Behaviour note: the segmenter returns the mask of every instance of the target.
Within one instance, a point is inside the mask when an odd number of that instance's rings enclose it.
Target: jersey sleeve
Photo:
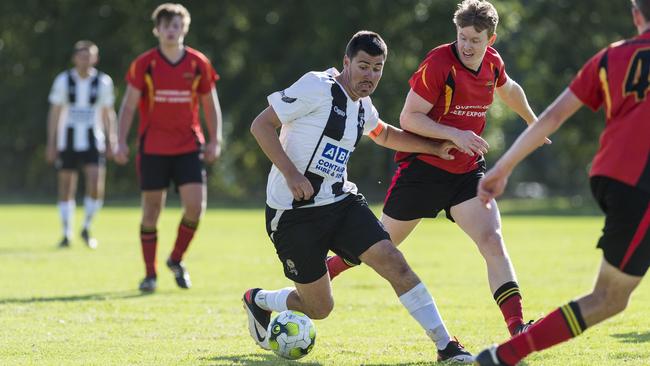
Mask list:
[[[434,56],[428,56],[421,64],[415,73],[410,77],[409,84],[411,89],[421,97],[430,103],[435,104],[440,94],[441,87],[444,83],[440,71],[439,65],[436,65],[433,59]]]
[[[202,61],[203,64],[200,69],[201,75],[201,79],[198,86],[197,90],[199,94],[204,94],[209,93],[214,86],[216,82],[220,77],[216,72],[212,66],[209,60],[206,59]]]
[[[508,81],[508,76],[506,72],[505,63],[498,52],[494,48],[490,48],[494,55],[494,62],[492,66],[494,68],[495,76],[495,83],[497,88],[502,86]]]
[[[369,112],[367,116],[366,115],[366,120],[364,126],[363,134],[365,135],[369,135],[378,127],[379,121],[379,115],[377,110],[371,102],[369,100]]]
[[[126,82],[133,87],[141,91],[145,88],[144,74],[145,70],[145,65],[144,60],[141,56],[138,59],[134,60],[131,64],[127,73],[125,77]]]
[[[98,105],[104,107],[112,107],[115,101],[114,86],[113,82],[110,76],[106,74],[103,74],[100,80],[100,85],[98,99]]]
[[[606,50],[603,50],[591,58],[583,67],[569,85],[570,90],[580,99],[582,103],[586,105],[591,109],[595,111],[598,110],[603,103],[604,97],[599,76],[599,66]]]
[[[298,118],[308,114],[318,107],[323,98],[322,86],[319,77],[309,72],[302,77],[292,85],[284,90],[275,92],[267,97],[268,103],[272,107],[283,124],[289,123]]]
[[[56,77],[54,81],[48,97],[49,102],[54,105],[61,105],[66,103],[68,98],[67,93],[66,73],[61,73]]]

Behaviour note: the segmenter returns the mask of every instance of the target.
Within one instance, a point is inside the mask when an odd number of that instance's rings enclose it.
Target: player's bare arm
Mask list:
[[[517,82],[510,78],[509,77],[504,84],[496,89],[497,93],[506,105],[523,119],[525,120],[528,125],[532,124],[537,118],[527,100],[524,90]],[[551,143],[551,139],[546,139],[545,141],[546,145]]]
[[[459,129],[441,124],[433,120],[426,115],[434,106],[411,89],[408,94],[402,111],[400,115],[400,125],[405,130],[425,137],[450,140],[457,146],[458,150],[472,156],[477,154],[482,155],[487,153],[489,146],[487,142],[472,131]]]
[[[531,125],[520,135],[512,146],[508,150],[487,173],[480,181],[478,189],[478,197],[486,204],[491,200],[501,195],[504,191],[508,178],[515,167],[527,156],[543,143],[544,139],[555,131],[571,116],[582,106],[582,102],[567,88],[542,114],[539,120]]]
[[[126,164],[128,161],[129,149],[127,141],[129,131],[131,127],[136,109],[141,96],[141,91],[128,84],[126,92],[123,98],[118,117],[118,140],[117,147],[114,158],[118,164]]]
[[[304,175],[300,173],[292,161],[291,161],[282,147],[276,130],[281,127],[281,122],[273,109],[270,105],[256,117],[251,126],[250,130],[261,148],[274,165],[280,170],[287,182],[289,188],[297,201],[310,199],[314,192],[312,185]]]
[[[398,151],[418,153],[424,153],[438,156],[446,160],[453,160],[454,156],[449,153],[451,149],[458,147],[450,141],[440,142],[434,141],[395,127],[380,120],[376,129],[371,132],[368,136],[377,144],[384,147]]]
[[[62,105],[51,104],[49,110],[48,114],[47,135],[46,156],[46,160],[48,163],[52,163],[56,160],[58,152],[57,151],[56,142],[58,130],[58,125],[60,120],[60,116],[62,109]]]
[[[208,133],[208,139],[204,151],[204,158],[205,163],[210,164],[214,162],[221,155],[222,133],[222,114],[216,88],[213,87],[209,93],[203,94],[200,98],[205,118],[206,126]]]
[[[113,156],[115,151],[117,140],[117,135],[116,131],[117,127],[116,115],[115,110],[111,107],[103,107],[101,111],[102,115],[102,120],[105,133],[106,137],[106,155],[110,160]]]

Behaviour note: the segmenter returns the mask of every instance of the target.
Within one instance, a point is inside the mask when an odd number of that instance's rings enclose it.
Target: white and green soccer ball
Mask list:
[[[295,360],[303,357],[310,353],[315,344],[316,330],[314,325],[310,318],[298,311],[287,310],[280,313],[271,321],[268,328],[269,344],[274,353],[281,357],[286,359]]]

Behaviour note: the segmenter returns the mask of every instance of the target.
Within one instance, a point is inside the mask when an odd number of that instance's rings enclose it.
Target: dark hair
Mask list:
[[[359,51],[363,51],[372,56],[376,56],[383,55],[386,59],[388,51],[386,44],[379,34],[371,31],[363,30],[354,34],[346,46],[345,54],[351,59],[355,57]]]
[[[87,40],[81,40],[79,41],[78,41],[74,44],[73,53],[74,54],[81,51],[89,51],[87,52],[98,54],[98,48],[96,44],[91,41]]]
[[[151,18],[154,23],[154,27],[158,27],[163,19],[167,21],[171,21],[175,16],[180,16],[183,21],[183,31],[187,34],[191,20],[190,13],[183,5],[175,3],[165,3],[158,6],[153,12]]]
[[[641,12],[643,16],[646,21],[650,21],[650,0],[631,0],[633,5],[634,6]]]
[[[464,28],[472,25],[477,32],[481,32],[487,29],[488,38],[491,37],[495,33],[499,18],[496,9],[490,2],[481,0],[465,0],[458,4],[458,8],[454,15],[453,20],[457,27]]]

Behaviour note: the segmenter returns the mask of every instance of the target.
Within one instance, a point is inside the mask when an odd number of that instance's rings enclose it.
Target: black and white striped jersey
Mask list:
[[[280,134],[280,141],[285,151],[298,170],[304,173],[314,188],[314,196],[309,200],[295,202],[283,175],[274,164],[271,169],[267,184],[267,205],[272,208],[283,210],[327,205],[341,200],[349,194],[357,194],[357,188],[355,184],[347,180],[347,162],[363,134],[367,135],[378,125],[379,115],[368,96],[353,102],[344,89],[334,78],[339,72],[333,68],[322,72],[309,72],[288,88],[269,95],[267,99],[282,123]]]
[[[102,124],[101,111],[103,107],[113,107],[115,98],[112,78],[94,68],[89,71],[89,76],[85,78],[80,78],[75,69],[67,70],[61,73],[56,77],[49,95],[49,102],[54,105],[61,105],[62,109],[57,134],[57,150],[62,151],[66,150],[83,151],[94,149],[105,151],[105,138]]]

